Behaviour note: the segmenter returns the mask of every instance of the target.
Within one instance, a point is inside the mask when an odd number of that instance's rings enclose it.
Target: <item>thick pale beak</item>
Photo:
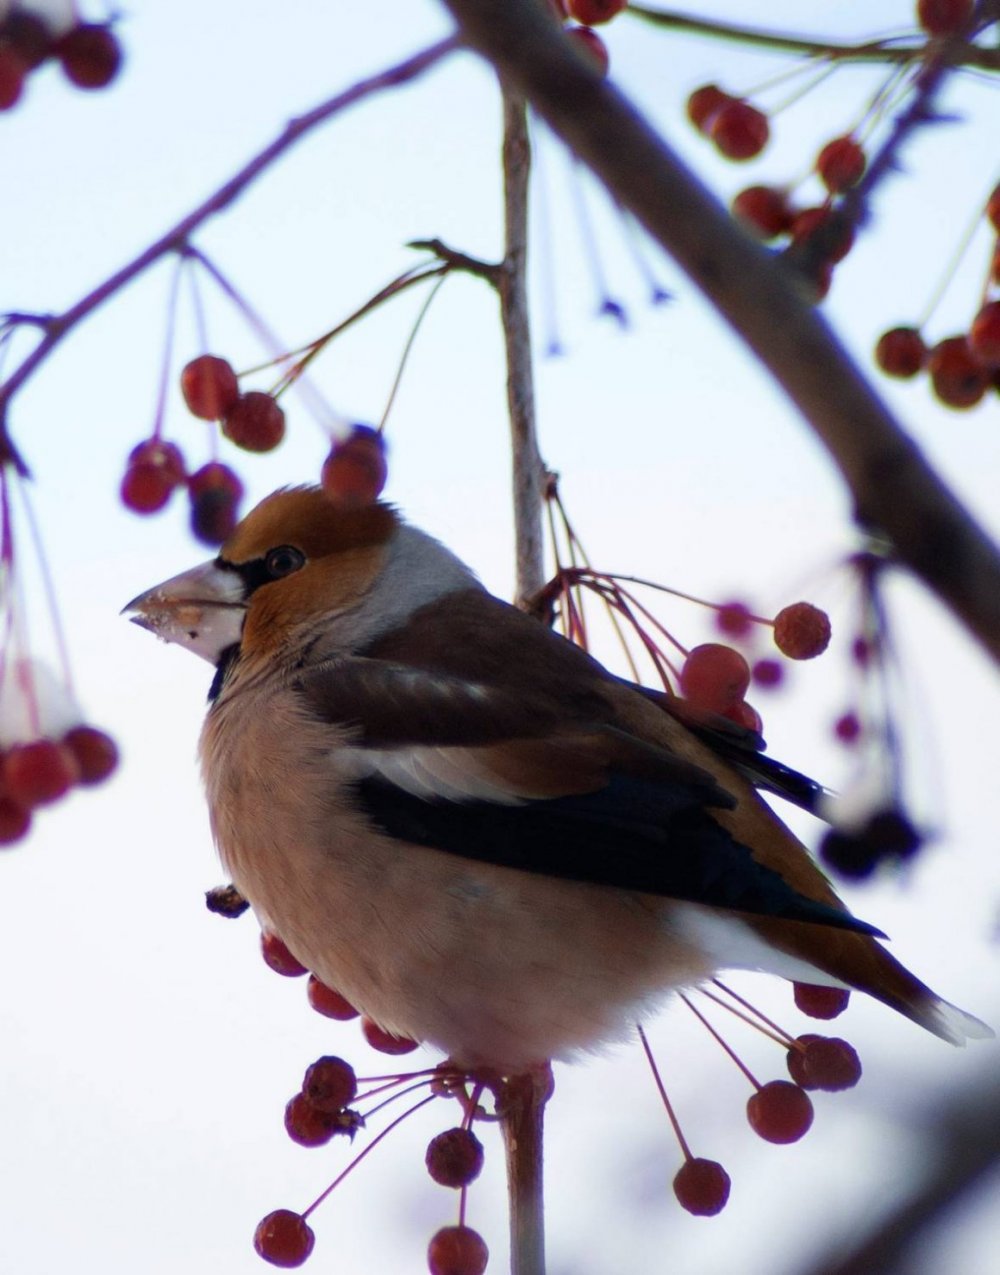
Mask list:
[[[240,642],[246,607],[243,581],[236,571],[223,569],[212,560],[172,578],[137,596],[123,608],[122,614],[129,614],[133,622],[148,630],[163,641],[180,644],[215,665],[225,650]]]

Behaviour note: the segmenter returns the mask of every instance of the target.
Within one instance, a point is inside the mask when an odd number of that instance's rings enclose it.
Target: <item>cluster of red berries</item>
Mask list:
[[[627,7],[627,0],[550,0],[557,17],[564,22],[572,21],[573,25],[566,25],[564,29],[567,38],[589,57],[602,75],[606,75],[609,68],[610,56],[605,42],[593,28],[609,22]]]
[[[185,488],[189,499],[191,528],[195,537],[207,545],[216,546],[224,542],[237,523],[239,503],[243,493],[242,482],[230,467],[219,462],[209,462],[188,475],[182,452],[175,444],[153,437],[137,445],[129,455],[120,488],[122,503],[132,511],[144,515],[155,513],[166,506],[176,488]]]
[[[743,654],[731,646],[720,643],[706,643],[690,649],[678,678],[681,696],[697,708],[721,715],[751,730],[760,731],[762,723],[759,714],[744,698],[752,682],[760,688],[773,688],[781,683],[785,671],[779,662],[770,658],[759,659],[751,666]],[[831,634],[830,621],[825,612],[806,601],[792,604],[780,610],[773,622],[754,617],[744,603],[732,602],[717,608],[717,625],[725,633],[738,638],[747,636],[757,624],[772,623],[775,645],[786,658],[799,660],[816,658],[828,647]]]
[[[972,319],[968,332],[949,336],[928,347],[918,327],[901,326],[890,329],[880,337],[875,350],[875,362],[886,374],[902,379],[911,379],[926,370],[934,393],[944,405],[965,410],[980,403],[991,387],[1000,394],[1000,188],[998,184],[987,201],[985,215],[995,236],[986,281],[986,299]]]
[[[77,786],[88,787],[100,784],[112,774],[118,764],[118,751],[114,740],[108,734],[89,725],[79,724],[57,738],[42,737],[26,742],[17,742],[0,752],[0,845],[9,845],[22,839],[29,833],[35,809],[55,803]]]
[[[77,23],[60,35],[55,35],[41,15],[14,5],[0,22],[0,111],[12,109],[22,97],[28,75],[50,59],[57,60],[69,81],[77,87],[88,90],[105,88],[116,77],[122,62],[122,49],[109,24]]]

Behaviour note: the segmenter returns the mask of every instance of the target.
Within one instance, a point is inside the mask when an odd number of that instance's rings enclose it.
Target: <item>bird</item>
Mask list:
[[[851,914],[809,852],[760,795],[760,789],[815,809],[820,785],[764,756],[759,737],[720,718],[696,714],[678,697],[631,684],[533,616],[492,595],[457,556],[386,503],[339,507],[317,486],[297,486],[271,493],[238,524],[215,558],[143,592],[123,610],[141,627],[202,657],[215,667],[199,753],[213,836],[224,866],[265,930],[278,936],[302,965],[387,1032],[438,1047],[455,1065],[516,1075],[553,1059],[570,1059],[623,1039],[672,996],[734,968],[763,970],[796,981],[862,991],[952,1044],[993,1034],[981,1021],[939,997],[888,952],[877,929]]]

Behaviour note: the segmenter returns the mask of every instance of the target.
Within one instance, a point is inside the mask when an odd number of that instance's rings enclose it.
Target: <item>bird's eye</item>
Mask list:
[[[300,569],[305,563],[305,558],[301,551],[292,546],[281,546],[269,550],[264,560],[266,570],[270,579],[278,579],[289,575]]]

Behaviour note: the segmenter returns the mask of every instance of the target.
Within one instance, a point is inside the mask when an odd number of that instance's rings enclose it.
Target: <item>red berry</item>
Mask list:
[[[1000,368],[1000,300],[994,300],[984,305],[973,319],[968,339],[969,349],[974,359],[988,368]]]
[[[921,27],[931,36],[946,36],[954,33],[967,24],[973,12],[973,0],[917,0],[917,19]]]
[[[788,1144],[799,1140],[809,1129],[813,1121],[813,1106],[807,1094],[798,1086],[788,1081],[774,1080],[766,1084],[753,1094],[747,1104],[748,1121],[756,1134],[765,1140],[777,1144]]]
[[[239,447],[252,452],[263,453],[274,449],[283,439],[285,432],[285,413],[272,395],[258,391],[250,391],[241,397],[226,412],[222,427],[223,434]]]
[[[850,990],[795,982],[793,986],[794,1001],[799,1010],[808,1016],[817,1019],[830,1020],[837,1017],[846,1010],[850,997]]]
[[[822,181],[831,193],[841,193],[853,186],[861,179],[866,167],[866,159],[864,151],[860,144],[851,136],[843,136],[835,139],[825,145],[820,151],[816,161],[816,169]]]
[[[739,701],[723,711],[721,715],[735,722],[746,729],[753,731],[759,734],[763,727],[761,716],[751,705],[744,701]]]
[[[361,1023],[362,1032],[370,1046],[377,1051],[391,1055],[401,1055],[409,1053],[418,1048],[419,1042],[406,1038],[397,1036],[381,1028],[372,1020],[366,1016],[362,1016]]]
[[[756,235],[765,240],[770,240],[790,230],[795,217],[788,203],[787,192],[779,188],[762,185],[755,185],[741,191],[733,199],[731,209],[733,215],[746,224]]]
[[[52,52],[52,38],[48,25],[38,14],[19,9],[15,9],[8,12],[0,25],[0,45],[13,51],[20,57],[28,70],[36,69]]]
[[[373,503],[383,490],[387,476],[387,470],[384,439],[380,432],[364,425],[355,425],[347,439],[335,442],[323,466],[321,480],[324,491],[336,504],[347,507],[357,507]]]
[[[198,418],[208,421],[220,420],[234,405],[240,396],[237,376],[230,363],[223,358],[209,354],[203,354],[188,362],[181,372],[180,381],[182,395],[190,412]]]
[[[924,368],[927,357],[927,350],[920,332],[914,328],[902,326],[887,331],[880,337],[875,350],[875,362],[886,374],[903,379],[912,378]]]
[[[54,802],[66,794],[79,779],[80,771],[72,752],[63,743],[43,738],[28,743],[16,744],[9,749],[3,759],[3,784],[6,796],[17,804],[29,809]]]
[[[826,650],[831,637],[831,626],[827,613],[807,602],[799,602],[785,607],[776,616],[774,624],[774,641],[779,650],[789,658],[800,660],[816,658]]]
[[[585,26],[599,25],[608,22],[624,9],[627,4],[627,0],[568,0],[567,6],[570,16]]]
[[[996,285],[1000,285],[1000,240],[998,240],[994,247],[990,268],[990,281]]]
[[[328,987],[311,974],[308,981],[307,992],[309,1002],[313,1009],[325,1016],[340,1021],[349,1021],[359,1016],[359,1011],[339,993]]]
[[[191,528],[196,538],[209,545],[215,546],[224,542],[235,527],[238,517],[238,505],[243,493],[243,486],[233,471],[227,466],[217,462],[209,462],[189,478],[189,493],[191,500]]]
[[[1000,234],[1000,184],[998,184],[991,193],[987,201],[985,212],[986,216],[998,234]]]
[[[588,26],[577,26],[564,29],[566,36],[591,62],[597,72],[602,76],[606,76],[609,70],[610,58],[608,50],[602,38]]]
[[[707,134],[715,116],[724,105],[737,100],[714,84],[708,84],[700,87],[692,92],[687,99],[686,109],[689,120],[700,131]]]
[[[745,636],[751,629],[754,622],[748,607],[740,602],[731,602],[722,605],[717,609],[715,621],[717,628],[722,632],[734,637]]]
[[[308,973],[307,968],[298,961],[293,955],[279,936],[269,931],[261,931],[261,953],[266,964],[275,972],[286,977],[297,977]]]
[[[158,465],[140,464],[128,464],[120,485],[120,498],[125,507],[139,514],[150,514],[163,508],[168,501],[175,485],[166,473]]]
[[[334,1114],[344,1110],[354,1098],[357,1092],[356,1074],[350,1064],[337,1056],[323,1056],[310,1065],[305,1073],[301,1092],[313,1107],[328,1114]]]
[[[488,1263],[489,1251],[481,1236],[471,1228],[459,1225],[441,1228],[432,1238],[428,1247],[428,1268],[431,1275],[483,1275]]]
[[[795,216],[791,229],[793,244],[817,253],[820,259],[827,263],[836,264],[845,258],[853,246],[855,238],[855,231],[846,220],[826,205],[802,210]]]
[[[30,68],[22,54],[13,47],[0,44],[0,111],[5,111],[13,108],[21,98],[26,78]]]
[[[59,38],[54,45],[54,50],[68,79],[76,86],[88,90],[103,88],[111,82],[119,71],[122,60],[122,50],[119,42],[108,25],[80,23]]]
[[[756,685],[770,688],[779,686],[784,676],[784,668],[777,660],[769,659],[762,659],[755,662],[752,669],[752,679]]]
[[[737,161],[744,161],[755,157],[764,149],[769,137],[769,127],[766,115],[749,103],[741,100],[732,100],[721,106],[712,119],[709,132],[711,139],[721,153],[728,158]]]
[[[91,726],[81,725],[71,729],[63,738],[63,742],[72,754],[79,769],[79,783],[83,786],[93,786],[101,783],[111,775],[118,765],[119,755],[117,745],[110,735]]]
[[[715,1216],[726,1206],[730,1192],[730,1178],[722,1166],[716,1162],[702,1158],[688,1158],[673,1179],[673,1191],[678,1201],[685,1210],[697,1216]]]
[[[854,1087],[861,1077],[862,1069],[857,1053],[849,1043],[839,1038],[833,1038],[807,1033],[798,1037],[796,1044],[788,1049],[787,1065],[793,1080],[803,1089],[835,1092]]]
[[[974,358],[965,337],[960,335],[942,340],[930,350],[927,367],[931,377],[933,391],[940,401],[946,405],[958,409],[970,408],[980,402],[990,385],[990,371]]]
[[[851,710],[839,716],[834,725],[834,736],[843,743],[849,745],[855,743],[861,736],[861,724],[857,714]]]
[[[30,829],[32,818],[31,810],[15,801],[8,796],[4,795],[0,797],[0,845],[10,845],[24,838]]]
[[[317,1146],[324,1145],[332,1139],[336,1131],[336,1126],[329,1113],[324,1112],[315,1107],[303,1093],[298,1093],[286,1105],[284,1115],[285,1129],[291,1139],[298,1144],[304,1146]]]
[[[434,1137],[428,1146],[425,1159],[427,1169],[432,1179],[440,1185],[455,1188],[465,1187],[478,1177],[482,1169],[484,1158],[483,1145],[470,1129],[455,1127]]]
[[[750,683],[750,669],[744,657],[730,646],[714,643],[706,643],[691,649],[680,672],[680,688],[683,696],[699,707],[720,713],[733,706],[742,699]]]
[[[253,1242],[257,1254],[271,1264],[285,1269],[301,1266],[311,1254],[315,1239],[314,1233],[303,1216],[288,1209],[278,1209],[264,1217],[255,1230]]]

